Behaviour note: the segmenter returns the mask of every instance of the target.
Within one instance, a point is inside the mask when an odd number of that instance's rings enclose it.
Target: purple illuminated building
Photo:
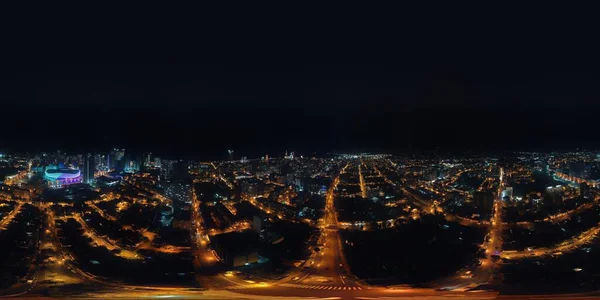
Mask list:
[[[57,188],[67,185],[77,183],[82,183],[82,178],[80,170],[76,169],[60,168],[48,168],[45,172],[45,179],[48,180],[49,186]]]

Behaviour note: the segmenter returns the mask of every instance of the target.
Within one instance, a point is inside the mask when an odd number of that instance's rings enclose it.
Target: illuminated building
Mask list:
[[[161,217],[159,222],[162,227],[170,227],[172,222],[173,222],[173,207],[169,206],[164,206],[160,208],[160,213]]]
[[[295,185],[297,190],[300,191],[304,191],[304,184],[301,178],[296,178],[294,181],[294,185]]]
[[[99,154],[94,154],[93,157],[94,165],[97,170],[106,170],[107,168],[107,164],[106,166],[107,160],[107,159],[105,155]]]
[[[119,171],[119,172],[123,170],[124,166],[123,159],[125,154],[125,150],[123,149],[117,149],[115,148],[109,153],[108,158],[108,163],[109,169],[111,169]]]
[[[558,185],[554,186],[548,186],[544,192],[543,199],[544,203],[548,205],[553,204],[559,204],[563,202],[563,195],[565,190],[563,186],[561,185]]]
[[[152,154],[151,152],[144,154],[144,166],[151,166],[152,164]]]
[[[123,163],[123,166],[122,171],[126,173],[134,173],[139,171],[141,166],[141,157],[137,156],[128,155],[126,158],[122,159]]]
[[[93,182],[95,170],[94,158],[90,155],[92,154],[88,154],[83,157],[83,182],[89,184]]]
[[[513,187],[506,187],[504,191],[502,191],[502,199],[507,202],[512,200],[513,198]]]
[[[46,169],[44,177],[48,181],[48,185],[53,188],[59,188],[65,185],[73,184],[82,182],[81,170],[76,169],[60,168],[50,167]]]
[[[191,184],[175,182],[173,183],[168,183],[164,184],[165,188],[165,196],[170,199],[176,202],[180,202],[190,204],[192,203],[192,188]]]
[[[161,163],[161,176],[162,180],[170,180],[175,163],[177,163],[177,161],[175,160],[168,160],[164,159]]]
[[[293,151],[288,155],[287,149],[284,156],[284,159],[294,159],[294,153]]]

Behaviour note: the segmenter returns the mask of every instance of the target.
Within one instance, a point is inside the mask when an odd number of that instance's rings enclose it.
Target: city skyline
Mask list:
[[[250,3],[260,14],[237,3],[224,9],[159,6],[160,13],[145,11],[151,5],[82,7],[78,5],[58,6],[60,13],[30,5],[23,17],[13,8],[6,9],[0,76],[0,299],[254,299],[258,300],[515,299],[600,299],[600,71],[595,18],[561,5],[559,14],[546,11],[546,4],[529,11],[522,5],[504,13],[499,4],[488,8],[454,3],[428,4],[422,16],[413,8],[342,4],[333,7],[297,5],[292,10],[274,4]]]
[[[134,154],[123,148],[113,148],[106,152],[85,154],[55,152],[3,153],[0,157],[0,238],[6,244],[0,256],[0,296],[95,297],[109,295],[128,298],[145,297],[233,298],[342,296],[350,299],[375,298],[395,296],[426,297],[502,297],[506,295],[562,293],[584,297],[596,295],[594,262],[600,221],[600,151],[519,152],[478,155],[403,155],[363,153],[330,154],[325,157],[305,157],[294,151],[286,151],[283,156],[267,155],[258,159],[236,158],[236,149],[223,150],[223,159],[212,161],[162,158],[153,152]],[[531,274],[547,273],[546,266],[551,266],[550,280],[562,280],[561,285],[535,282],[546,277]],[[581,287],[578,280],[586,280],[591,286]],[[568,264],[567,270],[555,264]]]

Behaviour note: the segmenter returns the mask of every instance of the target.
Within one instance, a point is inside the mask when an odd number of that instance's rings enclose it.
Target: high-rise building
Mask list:
[[[228,159],[229,161],[233,161],[234,159],[234,150],[229,149],[228,152]]]
[[[123,159],[125,155],[125,149],[119,149],[115,148],[109,153],[108,158],[108,164],[109,168],[121,172],[125,166]]]
[[[547,187],[545,191],[544,190],[543,200],[546,205],[557,204],[561,204],[563,201],[564,187],[560,186],[562,185],[558,185],[556,186],[551,186]]]
[[[580,186],[580,196],[585,199],[587,199],[591,198],[591,191],[589,185],[586,183],[581,183]]]
[[[140,170],[142,163],[142,157],[138,155],[135,155],[129,154],[122,159],[124,163],[123,169],[122,171],[129,173],[134,173]]]
[[[97,153],[93,155],[94,167],[95,165],[96,169],[103,169],[103,167],[106,167],[106,158],[104,155]]]
[[[161,162],[161,174],[162,180],[170,180],[172,175],[174,164],[178,161],[174,160],[170,160],[164,159]]]
[[[116,149],[115,155],[116,157],[117,162],[118,160],[122,160],[125,155],[125,149]]]
[[[87,184],[89,184],[93,183],[94,175],[96,168],[95,169],[94,157],[90,154],[85,154],[83,158],[83,166],[82,170],[83,176],[83,182]]]
[[[134,173],[138,171],[139,171],[139,165],[136,160],[126,160],[125,163],[123,170],[124,172],[129,173]]]
[[[124,171],[127,164],[125,159],[120,159],[115,162],[114,169],[116,172],[120,172],[119,173]]]
[[[144,166],[148,166],[152,165],[152,153],[150,152],[144,154]]]

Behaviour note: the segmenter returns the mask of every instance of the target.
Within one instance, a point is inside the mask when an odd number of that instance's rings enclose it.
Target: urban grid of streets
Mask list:
[[[87,284],[99,288],[82,293],[82,297],[101,298],[105,297],[128,298],[163,297],[225,299],[240,297],[251,299],[277,299],[284,296],[290,299],[307,297],[329,299],[354,299],[395,298],[419,296],[434,298],[448,296],[483,299],[497,297],[494,291],[469,292],[468,289],[497,281],[499,258],[518,259],[523,257],[547,255],[576,248],[590,241],[600,232],[600,226],[592,228],[571,240],[549,248],[540,248],[533,251],[502,251],[502,234],[504,226],[527,226],[527,224],[508,224],[502,220],[502,203],[501,194],[505,187],[503,169],[499,167],[498,186],[494,201],[490,222],[479,222],[442,212],[448,219],[469,226],[483,226],[489,229],[482,246],[485,251],[485,256],[480,265],[472,269],[464,269],[449,277],[435,281],[440,288],[388,287],[371,286],[352,275],[350,267],[345,258],[339,233],[339,225],[335,202],[340,176],[346,173],[350,165],[357,167],[361,197],[366,198],[365,181],[362,172],[366,165],[362,159],[346,162],[333,180],[325,195],[325,213],[320,228],[318,243],[321,247],[318,251],[314,251],[304,265],[281,280],[270,282],[250,282],[231,273],[208,275],[202,273],[210,270],[220,259],[210,247],[210,233],[204,227],[204,221],[200,212],[200,199],[194,194],[192,198],[192,226],[191,230],[193,261],[198,280],[207,285],[213,284],[215,288],[203,289],[128,285],[106,280],[83,271],[79,268],[66,248],[61,244],[55,223],[56,218],[51,205],[36,204],[43,217],[38,254],[43,250],[51,251],[53,259],[44,264],[44,269],[37,265],[29,272],[31,280],[11,287],[3,297],[44,297],[48,286],[43,283],[48,280],[65,284]],[[78,213],[61,219],[71,218],[79,222],[84,230],[95,243],[109,249],[119,248],[119,255],[128,259],[140,259],[134,249],[122,249],[113,242],[97,235],[89,228]],[[13,210],[0,220],[0,230],[4,230],[20,212],[24,205],[30,205],[16,200]],[[404,189],[407,194],[411,194],[416,207],[434,212],[439,209],[423,200],[411,191]],[[547,220],[562,220],[573,214],[590,207],[589,203],[560,215],[552,216]],[[108,220],[113,218],[91,202],[87,205]],[[395,185],[399,184],[384,176],[381,171],[373,167],[386,181]],[[230,187],[231,185],[221,174],[218,178]],[[244,224],[232,229],[249,228]],[[161,195],[157,195],[161,200],[168,201]],[[464,273],[473,274],[465,278]]]

